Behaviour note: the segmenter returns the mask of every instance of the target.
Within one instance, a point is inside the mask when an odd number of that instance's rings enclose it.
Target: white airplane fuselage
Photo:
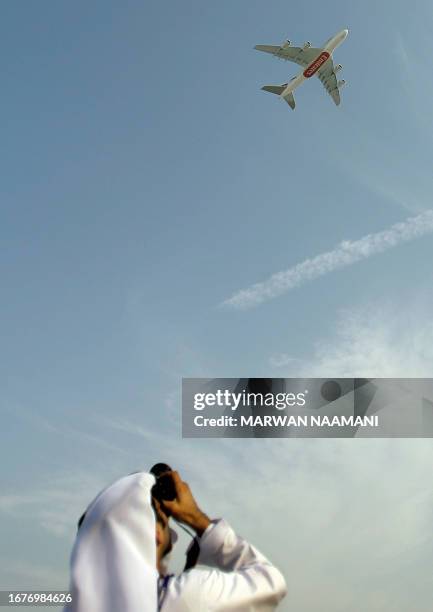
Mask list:
[[[285,98],[289,94],[290,94],[306,80],[314,76],[323,64],[331,57],[333,52],[346,38],[349,32],[346,28],[337,34],[327,42],[323,49],[313,61],[297,76],[290,81],[285,89],[281,94],[281,97]]]

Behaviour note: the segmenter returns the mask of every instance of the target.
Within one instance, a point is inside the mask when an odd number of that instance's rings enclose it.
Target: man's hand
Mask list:
[[[155,513],[157,521],[165,528],[168,525],[169,519],[160,502],[157,498],[153,497],[152,498],[152,503]]]
[[[196,532],[198,536],[201,536],[210,523],[209,517],[201,511],[196,502],[187,483],[183,482],[177,471],[170,472],[173,481],[176,493],[176,499],[172,501],[163,500],[161,503],[164,511],[175,519],[189,526]]]

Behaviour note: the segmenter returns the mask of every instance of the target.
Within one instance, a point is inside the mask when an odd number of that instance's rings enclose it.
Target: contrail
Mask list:
[[[238,309],[246,309],[272,299],[304,283],[382,252],[419,237],[433,232],[433,209],[420,214],[393,225],[388,229],[377,233],[367,235],[356,241],[343,241],[335,249],[305,260],[286,270],[274,274],[266,280],[239,291],[223,302],[222,305]]]

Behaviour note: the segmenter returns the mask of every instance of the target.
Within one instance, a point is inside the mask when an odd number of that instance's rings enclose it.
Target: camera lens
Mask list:
[[[155,476],[156,482],[152,489],[152,494],[159,502],[164,500],[171,501],[176,499],[176,493],[173,481],[171,475],[167,473],[172,471],[170,466],[164,463],[156,463],[149,471]]]
[[[163,463],[157,463],[150,469],[150,473],[151,473],[157,478],[162,474],[169,471],[172,471],[171,467],[167,464]]]

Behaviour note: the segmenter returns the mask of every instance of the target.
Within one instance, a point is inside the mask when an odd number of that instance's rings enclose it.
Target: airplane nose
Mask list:
[[[346,38],[349,33],[349,28],[348,30],[347,28],[343,30],[344,35]]]

